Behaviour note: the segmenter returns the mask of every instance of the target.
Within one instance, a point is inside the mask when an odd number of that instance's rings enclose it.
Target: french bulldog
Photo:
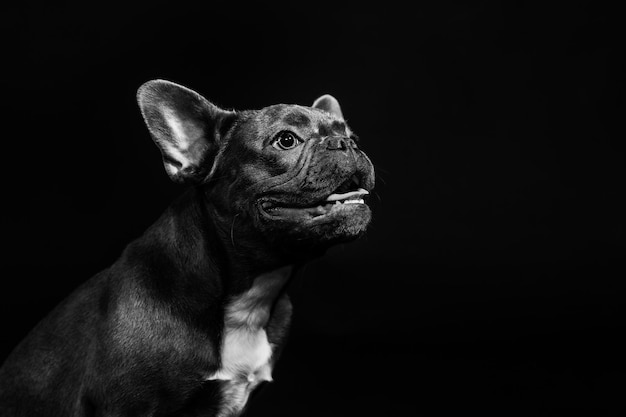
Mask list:
[[[192,90],[166,80],[151,80],[140,87],[136,96],[149,133],[160,150],[166,172],[173,181],[186,184],[186,190],[141,237],[130,243],[116,262],[81,285],[34,328],[13,351],[0,369],[0,416],[67,416],[240,416],[251,393],[261,383],[272,380],[272,370],[286,339],[292,307],[285,289],[297,270],[306,262],[321,255],[333,245],[355,239],[366,231],[372,212],[364,200],[376,183],[373,166],[345,121],[338,101],[328,94],[316,99],[311,107],[277,104],[259,110],[237,111],[222,109]]]

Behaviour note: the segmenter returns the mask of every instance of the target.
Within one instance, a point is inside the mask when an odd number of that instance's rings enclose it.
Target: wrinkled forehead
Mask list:
[[[291,127],[301,130],[310,130],[323,135],[329,135],[333,133],[344,134],[349,134],[349,129],[346,123],[343,119],[325,111],[314,108],[294,105],[279,104],[267,107],[259,111],[258,116],[261,122],[269,128],[273,128],[278,126]]]

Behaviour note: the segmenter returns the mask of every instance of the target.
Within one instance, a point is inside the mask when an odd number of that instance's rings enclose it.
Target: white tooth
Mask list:
[[[343,203],[346,204],[364,204],[364,200],[362,199],[354,199],[352,200],[347,200]]]

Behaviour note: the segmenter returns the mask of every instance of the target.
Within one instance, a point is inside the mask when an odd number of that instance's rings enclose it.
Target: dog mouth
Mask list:
[[[302,217],[302,216],[314,218],[327,215],[342,210],[348,210],[365,205],[365,198],[370,192],[360,186],[360,179],[355,175],[353,175],[325,198],[312,204],[308,203],[301,204],[274,200],[265,200],[260,203],[260,207],[262,212],[271,217]]]

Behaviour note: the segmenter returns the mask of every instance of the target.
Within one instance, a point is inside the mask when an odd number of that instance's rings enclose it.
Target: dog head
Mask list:
[[[262,239],[271,250],[282,252],[300,251],[313,248],[324,249],[335,243],[354,239],[364,232],[371,219],[371,212],[364,199],[374,187],[374,170],[371,161],[359,147],[358,140],[346,123],[337,100],[328,94],[319,98],[310,107],[280,104],[258,110],[232,111],[221,109],[194,91],[168,81],[154,80],[139,87],[138,102],[149,131],[161,151],[166,171],[173,180],[200,187],[219,222],[230,227],[235,226],[253,239]]]

